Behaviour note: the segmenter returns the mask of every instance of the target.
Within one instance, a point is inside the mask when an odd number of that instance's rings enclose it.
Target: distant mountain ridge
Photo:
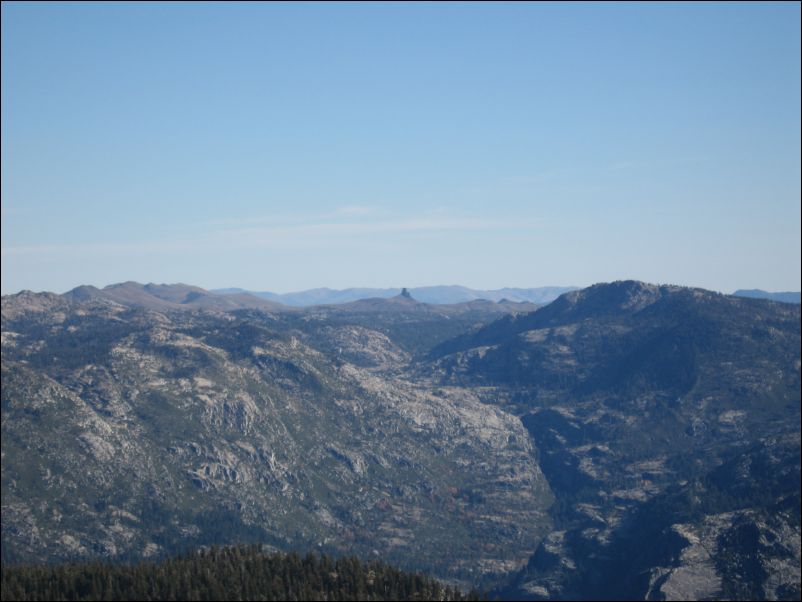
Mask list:
[[[102,289],[89,285],[79,286],[60,296],[64,299],[77,302],[96,301],[107,301],[130,307],[142,307],[155,310],[178,309],[210,309],[226,311],[237,309],[257,309],[273,310],[282,308],[279,303],[244,293],[229,295],[220,295],[198,287],[181,283],[173,284],[142,284],[131,281],[107,285]]]
[[[451,303],[429,303],[416,298],[405,288],[390,296],[362,296],[352,301],[293,306],[236,289],[227,289],[227,293],[209,291],[199,287],[181,283],[169,284],[143,284],[131,281],[108,285],[101,289],[91,285],[81,285],[63,294],[25,290],[1,297],[3,317],[10,317],[26,312],[70,311],[75,304],[97,307],[137,308],[158,311],[181,310],[199,310],[227,312],[241,310],[258,310],[270,313],[321,313],[328,316],[332,311],[346,315],[383,313],[438,316],[471,315],[483,314],[487,317],[506,314],[526,313],[537,309],[541,304],[503,299],[498,302],[479,298]],[[373,289],[353,289],[368,292]]]
[[[444,285],[412,288],[406,288],[413,298],[424,303],[435,304],[452,304],[478,300],[518,302],[527,302],[539,304],[549,303],[564,293],[575,290],[579,287],[570,287],[505,288],[490,290],[479,290],[457,285]],[[371,298],[389,298],[402,294],[402,288],[354,288],[342,289],[318,288],[281,294],[266,291],[262,292],[250,291],[239,288],[212,289],[212,293],[227,295],[232,294],[247,294],[293,306],[301,306],[339,304]]]
[[[795,303],[799,304],[802,300],[802,292],[769,292],[759,289],[738,289],[733,294],[734,296],[765,299],[788,303]]]

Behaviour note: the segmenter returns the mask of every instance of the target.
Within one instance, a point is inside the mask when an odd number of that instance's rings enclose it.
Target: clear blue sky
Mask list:
[[[62,292],[80,284],[104,285],[121,281],[184,282],[210,288],[231,286],[282,292],[313,287],[463,285],[474,287],[580,285],[626,278],[691,285],[729,292],[737,288],[800,289],[800,3],[482,4],[19,3],[2,2],[2,292],[26,289]]]

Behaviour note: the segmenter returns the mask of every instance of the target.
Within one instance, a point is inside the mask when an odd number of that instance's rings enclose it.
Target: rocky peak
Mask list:
[[[85,301],[102,297],[102,292],[97,287],[90,285],[80,285],[63,294],[62,297],[72,301]]]
[[[27,312],[34,312],[36,313],[57,311],[67,304],[59,295],[49,292],[41,292],[39,293],[28,290],[23,290],[18,293],[10,295],[4,295],[2,298],[2,312],[4,319]]]

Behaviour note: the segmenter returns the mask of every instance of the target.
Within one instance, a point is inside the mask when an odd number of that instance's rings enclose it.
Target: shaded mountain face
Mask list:
[[[420,375],[439,383],[477,387],[484,399],[520,416],[540,450],[540,465],[557,498],[553,513],[557,529],[544,541],[514,588],[501,591],[503,597],[599,598],[724,597],[748,591],[770,598],[799,595],[799,570],[771,569],[782,556],[789,567],[799,563],[799,511],[793,501],[799,497],[800,381],[800,306],[727,296],[696,289],[619,282],[570,293],[535,313],[508,317],[433,348],[428,362],[419,364]],[[777,488],[766,485],[767,474],[744,473],[752,493],[742,491],[738,478],[719,478],[721,462],[735,467],[750,448],[763,450],[750,465],[776,470],[766,456],[778,456],[777,469],[785,472]],[[665,498],[665,511],[659,531],[650,528],[652,517],[643,505]],[[765,551],[749,542],[764,536],[778,543],[774,551]],[[660,555],[643,555],[658,538],[668,546]],[[751,564],[750,573],[738,573],[736,556]],[[704,566],[694,573],[694,557]],[[758,536],[743,539],[744,529]],[[623,558],[646,558],[641,564]],[[702,549],[710,553],[699,561]]]
[[[615,524],[608,523],[610,516],[588,501],[577,502],[582,511],[592,515],[584,525],[575,520],[555,530],[546,538],[528,564],[511,583],[496,592],[503,599],[541,599],[546,598],[612,600],[691,600],[714,599],[739,600],[798,600],[800,592],[800,460],[798,435],[766,438],[737,450],[731,450],[717,467],[684,479],[667,483],[661,490],[650,492]],[[645,466],[654,473],[656,466],[653,462]]]
[[[75,297],[26,293],[3,298],[3,555],[8,559],[62,559],[77,556],[148,557],[190,545],[258,540],[280,548],[379,555],[398,564],[475,584],[493,582],[504,599],[799,598],[800,534],[800,306],[629,281],[596,286],[566,294],[537,311],[519,312],[520,305],[485,301],[447,305],[427,305],[411,295],[294,310],[149,308],[75,290]],[[154,289],[139,292],[178,306],[195,292]]]
[[[538,312],[506,317],[481,329],[438,345],[431,353],[437,375],[448,382],[493,384],[518,390],[531,389],[533,399],[557,401],[604,397],[625,401],[642,397],[674,403],[697,401],[709,396],[713,404],[726,399],[725,404],[751,403],[756,399],[765,399],[768,406],[793,402],[799,393],[799,307],[721,295],[704,290],[621,282],[598,286],[567,294]]]

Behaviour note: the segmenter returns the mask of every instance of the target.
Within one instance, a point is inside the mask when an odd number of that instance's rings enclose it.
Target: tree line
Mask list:
[[[315,600],[338,601],[361,600],[481,600],[476,590],[464,595],[458,589],[421,574],[403,572],[379,561],[366,563],[354,557],[334,558],[325,555],[265,553],[259,545],[214,547],[158,562],[141,562],[137,564],[112,564],[99,561],[79,564],[2,566],[2,600],[110,600]]]

